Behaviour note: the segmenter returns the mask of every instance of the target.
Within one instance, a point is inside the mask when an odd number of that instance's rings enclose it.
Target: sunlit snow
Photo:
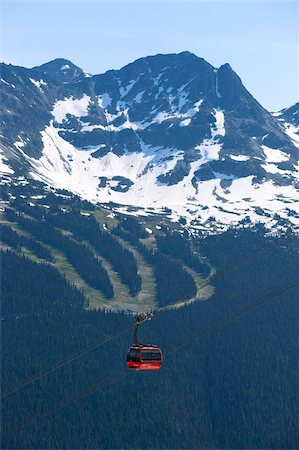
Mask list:
[[[188,126],[191,122],[191,118],[188,118],[180,122],[180,126],[183,127]]]
[[[21,139],[20,141],[16,141],[13,145],[19,150],[25,146],[25,144]]]
[[[0,173],[5,174],[13,174],[14,172],[14,170],[9,167],[5,162],[7,160],[2,153],[2,151],[0,148]]]
[[[54,106],[52,113],[57,123],[62,123],[66,117],[67,113],[76,117],[82,117],[88,115],[88,106],[90,102],[90,97],[85,94],[81,99],[67,98],[66,99],[57,101]]]
[[[268,163],[277,163],[290,160],[289,159],[289,155],[282,151],[278,149],[273,149],[264,145],[262,145],[263,151],[266,157],[267,164]]]
[[[0,79],[1,81],[2,82],[7,85],[10,86],[10,83],[9,83],[5,80],[2,78]]]
[[[41,88],[41,86],[45,86],[48,84],[42,79],[38,81],[31,78],[29,78],[32,83],[42,92],[43,92]]]
[[[286,132],[293,142],[296,147],[299,148],[299,127],[292,124],[287,123],[283,124],[285,125]]]
[[[287,207],[296,209],[297,194],[294,186],[277,186],[272,181],[256,184],[253,176],[235,179],[232,175],[215,173],[215,179],[194,182],[194,174],[203,164],[219,159],[219,153],[222,147],[222,138],[225,134],[225,116],[222,110],[214,109],[215,122],[210,129],[211,137],[200,142],[193,149],[198,152],[198,159],[190,163],[189,173],[178,183],[171,185],[158,181],[160,176],[170,172],[184,156],[184,152],[178,148],[168,148],[154,147],[139,140],[142,152],[125,152],[121,157],[111,152],[100,158],[93,158],[92,153],[103,145],[78,149],[59,136],[59,128],[55,128],[53,122],[41,133],[44,145],[43,156],[38,160],[30,160],[35,167],[32,173],[35,178],[60,188],[69,190],[92,202],[108,203],[113,202],[120,205],[117,210],[131,214],[138,214],[127,209],[127,205],[133,205],[140,208],[140,214],[152,214],[153,211],[165,214],[165,206],[172,211],[167,213],[171,220],[178,220],[182,215],[186,218],[187,224],[199,228],[226,227],[230,224],[235,224],[249,216],[252,221],[270,223],[273,219],[255,212],[257,207],[273,216],[273,211],[295,223],[297,219],[288,215]],[[104,109],[107,125],[93,124],[82,122],[82,132],[89,132],[97,128],[116,132],[128,128],[139,131],[155,123],[159,124],[170,119],[178,119],[179,126],[189,126],[193,116],[199,112],[203,99],[198,100],[184,113],[177,107],[170,112],[162,111],[154,111],[151,119],[147,122],[134,122],[130,119],[128,109],[124,102],[118,102],[114,114],[105,109],[113,102],[108,93],[98,96],[98,105]],[[87,115],[90,97],[86,95],[80,99],[70,98],[58,101],[54,106],[53,113],[56,123],[62,123],[68,113],[80,118]],[[265,157],[263,168],[270,173],[288,174],[277,168],[277,163],[290,160],[288,154],[278,149],[272,149],[264,145],[263,150]],[[121,96],[127,95],[135,83],[130,82],[125,86],[120,86]],[[186,92],[181,88],[179,108],[183,107],[187,98]],[[231,160],[246,161],[250,159],[247,155],[230,155]],[[113,123],[118,117],[124,117],[123,123],[117,126]],[[134,101],[139,102],[144,92],[135,95]],[[226,187],[222,187],[221,180],[230,180]],[[18,142],[14,145],[21,151],[22,141]],[[122,190],[129,179],[128,189]],[[295,129],[287,129],[294,134]],[[211,219],[215,218],[215,223],[211,223]],[[102,178],[107,181],[101,183]]]
[[[245,155],[230,155],[230,158],[237,161],[246,161],[250,159],[251,158]]]

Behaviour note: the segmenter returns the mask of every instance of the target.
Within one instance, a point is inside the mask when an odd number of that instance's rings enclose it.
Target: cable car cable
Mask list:
[[[133,372],[127,372],[127,369],[120,372],[113,378],[110,376],[105,379],[104,382],[99,385],[98,383],[94,385],[88,389],[68,399],[61,401],[55,403],[52,408],[41,411],[30,417],[24,422],[18,426],[16,426],[2,433],[2,436],[5,436],[21,430],[31,423],[36,421],[41,418],[48,416],[72,404],[96,392],[100,391],[113,384],[122,378],[127,376]]]
[[[1,401],[7,398],[23,388],[55,371],[87,353],[123,334],[131,328],[130,326],[119,333],[104,340],[94,344],[84,349],[81,349],[77,352],[72,354],[68,357],[65,358],[56,364],[51,366],[39,374],[36,375],[13,387],[1,395]],[[282,236],[245,256],[236,262],[207,278],[198,287],[198,291],[208,285],[212,279],[223,278],[244,264],[251,259],[256,257],[256,255],[271,248],[273,245],[277,245],[286,236]],[[156,313],[175,308],[177,304],[182,302],[177,302],[173,304],[151,310],[151,314],[156,314]]]
[[[252,303],[246,305],[240,308],[224,318],[212,325],[207,327],[198,333],[196,333],[185,341],[177,346],[165,354],[169,355],[174,353],[189,343],[196,339],[201,338],[223,326],[230,323],[239,317],[243,315],[261,305],[270,301],[277,296],[299,285],[299,278],[292,280],[292,281],[286,285],[264,296]]]
[[[130,326],[113,335],[108,337],[85,348],[83,348],[60,361],[54,365],[50,366],[49,368],[38,374],[11,388],[5,392],[1,396],[1,400],[8,398],[8,397],[36,381],[41,379],[51,373],[63,367],[71,362],[88,353],[89,352],[94,350],[109,342],[126,333],[131,328],[131,324]]]
[[[249,261],[254,258],[260,253],[265,252],[269,250],[274,246],[280,244],[281,242],[287,236],[282,236],[259,248],[255,251],[241,258],[238,261],[231,264],[219,271],[209,276],[200,284],[198,286],[197,292],[210,284],[210,281],[217,279],[221,279],[224,278],[235,270],[241,267]],[[183,302],[181,301],[151,310],[151,314],[155,314],[164,311],[174,309],[176,308],[177,304]],[[189,301],[190,300],[186,300],[185,303]]]
[[[220,320],[214,324],[195,334],[190,338],[167,353],[167,355],[173,354],[186,345],[195,340],[197,340],[233,321],[244,314],[267,302],[272,300],[279,295],[293,288],[299,284],[299,278],[297,278],[285,285],[255,301],[244,306],[238,310]],[[97,392],[102,390],[118,381],[119,379],[124,378],[133,372],[125,371],[121,371],[117,376],[112,379],[109,376],[109,382],[98,384],[78,395],[64,401],[56,403],[53,408],[42,411],[28,418],[28,420],[19,425],[7,430],[3,432],[3,436],[5,436],[21,430],[31,423],[41,418],[49,415],[69,405]]]

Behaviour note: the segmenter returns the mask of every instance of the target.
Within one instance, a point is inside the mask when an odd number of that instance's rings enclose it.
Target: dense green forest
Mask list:
[[[196,247],[192,241],[185,235],[179,233],[175,233],[167,231],[164,235],[158,235],[156,239],[157,239],[157,245],[160,251],[172,257],[182,261],[188,266],[200,273],[205,277],[209,275],[210,269],[208,265],[198,257]]]
[[[158,305],[163,306],[175,303],[180,300],[186,300],[196,296],[197,288],[194,279],[183,267],[183,262],[186,263],[187,258],[184,252],[180,253],[180,248],[177,248],[171,241],[170,244],[178,251],[172,252],[166,251],[160,244],[162,237],[156,236],[157,249],[149,248],[138,237],[145,237],[140,231],[136,224],[137,220],[133,218],[128,218],[125,220],[120,219],[118,226],[113,229],[112,233],[128,242],[138,249],[146,260],[154,269],[155,278],[157,285],[157,292],[156,297]],[[194,268],[202,274],[208,275],[209,271],[199,260],[196,256],[192,255],[191,262],[186,265]],[[186,245],[191,255],[190,244],[187,240]],[[192,260],[196,260],[197,264],[195,268]],[[167,238],[165,235],[165,240],[169,237],[169,232]],[[169,255],[174,256],[173,260]],[[138,230],[136,235],[134,230]],[[126,224],[130,223],[130,227]]]
[[[111,263],[114,268],[120,275],[122,279],[128,286],[131,295],[136,295],[141,288],[141,279],[138,273],[138,268],[133,254],[120,243],[108,232],[100,228],[94,216],[82,216],[79,210],[76,209],[68,213],[57,212],[56,214],[48,214],[47,218],[47,222],[57,227],[71,231],[78,238],[82,240],[86,240],[104,257]]]
[[[34,236],[35,238],[64,252],[68,259],[82,277],[85,280],[93,287],[100,290],[108,299],[113,297],[114,293],[110,280],[106,271],[99,260],[94,255],[92,251],[86,246],[65,235],[58,231],[45,220],[41,221],[33,220],[25,218],[22,214],[16,213],[11,210],[7,210],[6,216],[9,220],[17,222],[23,229]]]
[[[109,262],[122,281],[126,285],[131,296],[136,296],[142,288],[142,282],[135,256],[125,244],[127,241],[142,256],[153,271],[156,287],[155,303],[160,306],[164,306],[195,297],[197,293],[197,285],[192,275],[183,267],[183,263],[207,277],[210,269],[200,262],[199,258],[193,255],[189,240],[186,244],[187,252],[181,252],[179,247],[174,255],[166,251],[168,245],[160,246],[161,237],[157,239],[158,249],[148,248],[143,241],[148,235],[143,226],[133,217],[118,218],[118,225],[109,230],[105,223],[101,226],[94,215],[86,212],[82,214],[82,210],[71,203],[66,204],[68,209],[58,208],[56,204],[52,205],[48,198],[39,199],[47,202],[48,209],[38,203],[32,206],[25,202],[14,201],[5,211],[5,217],[10,223],[18,225],[20,229],[33,237],[24,238],[22,245],[26,247],[39,257],[49,261],[54,259],[45,245],[59,249],[86,283],[93,288],[99,290],[107,300],[112,299],[115,295],[110,277],[98,256]],[[19,251],[22,247],[19,242],[21,237],[6,225],[2,227],[5,231],[2,241]],[[37,248],[32,248],[35,241]],[[171,247],[176,248],[172,241]],[[41,254],[44,248],[45,255]]]
[[[46,247],[42,245],[34,239],[30,238],[25,235],[21,235],[11,229],[11,227],[0,224],[0,231],[1,241],[11,247],[20,252],[22,249],[22,247],[26,247],[29,250],[37,257],[41,259],[46,260],[52,263],[54,259],[52,254]]]
[[[258,228],[232,230],[217,236],[199,237],[177,244],[185,249],[184,264],[188,264],[188,248],[196,249],[221,276],[213,278],[215,293],[209,300],[195,303],[181,309],[161,312],[140,328],[140,339],[158,344],[164,351],[163,369],[156,373],[129,372],[126,368],[126,352],[132,341],[130,330],[103,345],[2,400],[2,449],[77,448],[95,449],[140,448],[148,449],[249,448],[298,448],[298,437],[296,425],[296,406],[297,352],[296,341],[298,308],[296,288],[289,290],[227,324],[204,335],[203,331],[239,308],[265,296],[298,277],[298,238],[290,234],[283,238],[265,236],[265,229]],[[82,293],[69,284],[63,276],[48,263],[38,264],[19,254],[5,251],[1,253],[2,335],[2,392],[7,392],[15,386],[79,350],[120,332],[134,323],[132,317],[123,314],[85,309]],[[158,248],[152,251],[145,246],[142,253],[155,260],[155,254],[181,266],[172,250],[167,251],[160,241]],[[129,223],[120,232],[133,242],[133,225]],[[93,394],[71,402],[80,393],[98,388]],[[134,245],[141,249],[143,235],[139,235]],[[81,232],[71,229],[78,243]],[[54,407],[54,411],[48,415],[43,414]],[[64,400],[68,406],[59,408]],[[81,240],[91,241],[81,234]],[[195,266],[191,257],[189,264]]]

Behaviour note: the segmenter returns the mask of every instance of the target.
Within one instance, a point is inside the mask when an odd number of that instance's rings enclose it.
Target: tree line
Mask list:
[[[101,255],[110,262],[114,269],[119,275],[122,281],[128,286],[130,295],[134,296],[141,290],[141,278],[138,272],[138,267],[133,253],[123,246],[111,233],[100,228],[98,223],[93,215],[87,216],[82,216],[78,210],[76,210],[66,213],[61,212],[54,215],[50,213],[47,217],[47,222],[55,226],[72,232],[77,239],[88,241],[93,248]]]
[[[133,373],[124,376],[127,350],[132,340],[131,332],[118,337],[2,401],[2,449],[98,448],[139,448],[150,449],[171,448],[175,449],[208,448],[236,449],[251,448],[291,449],[297,447],[297,407],[294,385],[297,375],[297,347],[296,343],[298,306],[296,289],[290,290],[207,334],[202,332],[237,310],[267,295],[297,277],[298,257],[298,238],[289,235],[283,240],[265,237],[262,230],[239,230],[198,240],[196,244],[219,272],[255,251],[255,256],[223,278],[215,279],[215,295],[208,301],[195,303],[182,309],[162,312],[140,327],[140,337],[161,347],[164,354],[163,368],[157,373]],[[2,392],[44,370],[71,354],[118,333],[134,321],[130,316],[100,311],[88,311],[83,308],[84,299],[81,293],[70,285],[54,268],[46,264],[37,264],[21,256],[3,252],[1,258],[2,288]],[[40,414],[62,400],[66,401],[95,386],[103,388],[47,416]],[[37,420],[27,423],[23,429],[6,435],[5,431],[27,421],[34,415],[39,415]]]
[[[72,238],[65,235],[50,225],[48,221],[40,222],[35,220],[27,219],[22,215],[11,210],[7,210],[6,214],[9,220],[15,221],[25,230],[39,240],[62,251],[70,262],[78,272],[81,277],[92,287],[101,291],[107,299],[113,298],[114,294],[113,288],[110,279],[106,270],[102,265],[100,261],[88,247],[82,243],[77,242]]]
[[[144,244],[136,235],[129,231],[127,227],[122,227],[122,221],[119,226],[112,230],[114,234],[134,245],[143,256],[148,264],[150,264],[154,269],[154,274],[157,288],[156,291],[156,300],[159,306],[164,306],[195,297],[197,290],[196,284],[191,274],[185,270],[180,260],[175,260],[166,254],[162,253],[159,249],[151,249]]]
[[[17,251],[21,251],[24,246],[33,253],[37,257],[44,260],[49,262],[53,262],[54,260],[52,253],[43,245],[30,237],[23,235],[21,235],[15,231],[9,226],[0,224],[0,231],[1,241]]]

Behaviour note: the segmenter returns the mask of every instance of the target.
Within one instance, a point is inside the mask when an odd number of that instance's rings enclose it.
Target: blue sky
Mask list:
[[[204,58],[216,67],[228,62],[239,75],[247,88],[263,106],[270,110],[278,110],[298,101],[298,3],[285,1],[214,1],[204,2],[199,0],[187,1],[123,1],[44,0],[28,1],[0,0],[2,21],[1,32],[1,60],[7,63],[31,67],[58,57],[65,57],[90,73],[101,73],[112,68],[118,68],[140,57],[160,53],[173,53],[188,50]]]

